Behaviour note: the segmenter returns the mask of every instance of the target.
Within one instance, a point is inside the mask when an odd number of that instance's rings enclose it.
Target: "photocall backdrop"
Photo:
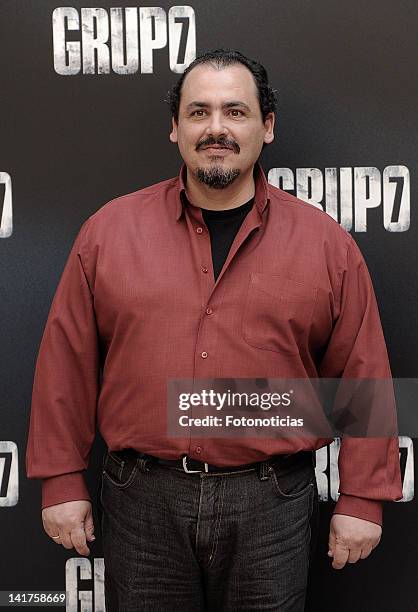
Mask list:
[[[102,548],[98,537],[88,558],[56,545],[43,531],[40,509],[40,482],[25,478],[25,454],[31,394],[36,357],[50,305],[72,243],[84,220],[109,200],[178,174],[181,162],[177,147],[169,142],[170,114],[165,99],[169,88],[197,54],[212,48],[229,47],[261,62],[267,68],[272,86],[280,92],[274,143],[264,149],[261,161],[270,182],[325,210],[350,231],[363,252],[374,283],[394,377],[415,377],[418,357],[416,314],[418,285],[417,264],[417,219],[412,206],[417,189],[416,32],[418,5],[412,0],[395,5],[387,0],[370,0],[366,3],[298,0],[196,0],[189,6],[160,1],[156,7],[101,1],[98,6],[76,1],[65,7],[53,1],[2,0],[0,7],[0,239],[1,273],[0,547],[0,590],[67,590],[71,594],[67,610],[104,611]],[[321,502],[319,545],[309,580],[307,610],[416,612],[417,532],[417,502],[414,498],[415,440],[405,432],[400,437],[400,459],[404,497],[398,502],[385,503],[382,541],[367,559],[334,571],[326,554],[330,519],[338,494],[338,437],[332,445],[316,451],[316,473]],[[104,443],[98,434],[92,453],[86,481],[95,500]]]

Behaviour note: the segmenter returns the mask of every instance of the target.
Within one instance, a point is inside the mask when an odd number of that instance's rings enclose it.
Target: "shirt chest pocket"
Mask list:
[[[302,346],[306,345],[318,291],[317,287],[277,275],[268,275],[260,273],[251,273],[243,312],[242,325],[242,337],[250,345],[257,348],[288,354],[298,354]]]

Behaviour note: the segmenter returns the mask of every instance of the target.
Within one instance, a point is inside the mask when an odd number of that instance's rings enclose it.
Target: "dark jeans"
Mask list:
[[[224,474],[203,473],[193,474],[157,464],[150,465],[126,451],[105,453],[98,498],[105,567],[105,596],[107,612],[245,612],[258,611],[303,612],[304,608],[309,563],[313,550],[318,514],[318,497],[312,452],[298,453],[297,457],[287,456],[276,464],[263,463],[264,469]]]

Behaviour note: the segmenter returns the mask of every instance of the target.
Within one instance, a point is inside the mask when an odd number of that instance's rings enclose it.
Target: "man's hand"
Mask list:
[[[381,538],[382,530],[381,526],[375,523],[355,517],[339,514],[334,514],[331,520],[329,538],[329,550],[328,555],[333,557],[332,567],[335,569],[342,569],[346,563],[356,563],[360,558],[365,559],[378,544]]]
[[[42,510],[42,519],[44,528],[46,532],[53,540],[56,544],[62,544],[65,548],[70,549],[74,547],[80,555],[90,555],[90,550],[87,546],[86,541],[95,541],[91,501],[83,500],[77,500],[63,503],[47,507]],[[60,536],[57,538],[53,536]]]

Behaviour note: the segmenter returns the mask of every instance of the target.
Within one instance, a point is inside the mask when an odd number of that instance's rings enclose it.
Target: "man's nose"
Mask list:
[[[213,112],[210,117],[210,120],[206,129],[206,133],[218,137],[223,134],[228,134],[228,129],[226,124],[225,117],[223,113],[219,113]]]

